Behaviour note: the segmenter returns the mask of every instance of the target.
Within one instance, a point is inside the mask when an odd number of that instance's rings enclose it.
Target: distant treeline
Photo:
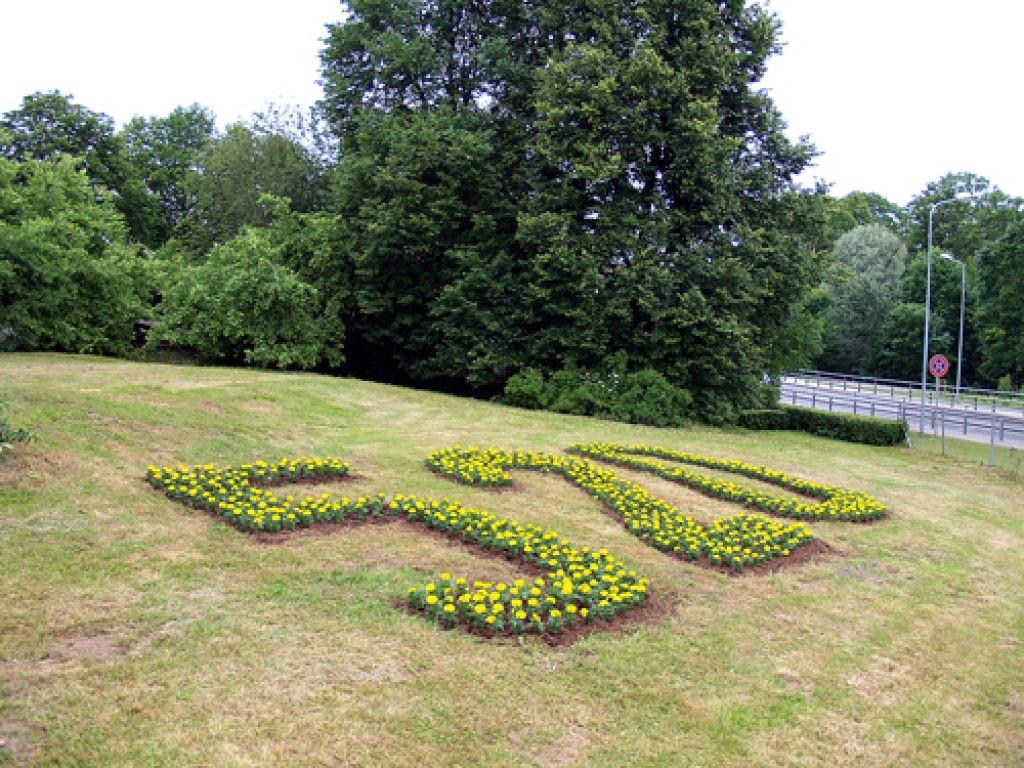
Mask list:
[[[321,55],[325,99],[309,112],[273,107],[219,133],[213,113],[197,104],[161,117],[135,118],[122,128],[60,93],[34,93],[0,120],[0,338],[3,347],[126,355],[141,341],[136,320],[147,320],[146,346],[186,349],[204,361],[320,370],[475,394],[499,394],[513,378],[512,397],[584,413],[671,414],[670,423],[690,418],[724,422],[756,403],[763,375],[816,363],[839,370],[912,376],[919,373],[923,293],[922,252],[928,205],[973,182],[982,192],[979,204],[944,205],[936,219],[936,244],[969,264],[969,320],[964,371],[977,383],[1019,382],[1024,366],[1020,293],[1024,256],[1021,205],[974,176],[953,174],[931,185],[904,210],[874,194],[835,199],[824,186],[804,190],[793,181],[815,156],[811,144],[786,139],[782,117],[757,83],[778,43],[778,22],[758,4],[611,1],[595,5],[505,2],[376,3],[355,0],[344,23],[331,26]],[[936,351],[954,352],[960,275],[942,261],[935,274]]]

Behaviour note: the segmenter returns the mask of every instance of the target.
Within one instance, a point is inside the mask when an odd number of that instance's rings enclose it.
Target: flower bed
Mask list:
[[[577,546],[550,529],[505,518],[449,500],[383,494],[333,500],[329,494],[297,500],[291,495],[275,495],[274,487],[291,483],[336,481],[347,476],[350,465],[334,457],[290,459],[219,468],[213,465],[168,468],[148,467],[147,482],[177,502],[216,514],[235,527],[253,533],[276,533],[323,523],[396,519],[431,529],[522,564],[533,576],[506,582],[472,581],[445,573],[408,593],[408,606],[447,627],[461,627],[491,637],[529,633],[557,634],[598,621],[608,622],[648,601],[649,582],[606,550]],[[738,462],[725,462],[656,448],[597,444],[573,446],[572,451],[583,456],[456,446],[432,452],[425,461],[430,471],[468,485],[500,488],[512,484],[511,468],[557,473],[602,502],[635,536],[661,551],[700,564],[740,571],[786,557],[815,539],[804,523],[782,524],[760,514],[740,513],[705,526],[631,481],[618,478],[611,468],[598,466],[589,457],[614,462],[690,483],[711,482],[698,487],[719,497],[768,508],[770,497],[727,484],[724,489],[695,473],[665,466],[651,455],[739,472],[821,496],[840,506],[850,498],[872,501],[867,496],[808,482]]]
[[[617,478],[612,470],[599,467],[587,459],[530,451],[455,447],[430,453],[425,463],[431,471],[469,485],[506,486],[512,483],[508,468],[527,469],[561,474],[588,493],[601,500],[618,516],[629,531],[645,542],[661,551],[696,561],[706,556],[709,565],[730,567],[733,571],[765,563],[777,557],[788,557],[794,549],[813,540],[812,532],[801,523],[780,524],[763,515],[742,513],[718,521],[706,527],[662,500],[655,498],[638,484]]]
[[[617,615],[643,604],[647,596],[649,582],[605,550],[575,546],[552,530],[503,518],[447,500],[425,500],[398,496],[391,504],[404,513],[411,522],[424,524],[439,531],[458,534],[465,541],[548,571],[546,578],[516,580],[511,584],[478,581],[470,585],[465,579],[443,574],[424,586],[411,589],[408,596],[410,606],[447,626],[462,624],[497,635],[530,632],[558,633],[578,622],[589,623],[599,618],[609,622]]]
[[[170,468],[148,467],[147,482],[179,503],[219,515],[233,526],[251,532],[275,532],[335,521],[397,518],[458,537],[466,542],[526,564],[546,575],[508,584],[466,580],[445,574],[423,586],[409,590],[408,605],[447,626],[463,625],[493,636],[533,632],[558,634],[578,624],[589,624],[598,619],[610,622],[616,615],[645,603],[649,583],[605,550],[575,546],[552,530],[495,516],[448,499],[432,500],[398,494],[390,500],[383,494],[333,501],[328,494],[296,500],[290,495],[279,498],[269,489],[273,486],[310,480],[331,481],[346,476],[350,465],[332,457],[283,460],[277,464],[262,462],[221,468],[211,465]]]
[[[384,494],[374,498],[343,499],[335,503],[326,494],[318,499],[308,497],[296,502],[290,494],[280,499],[265,487],[308,480],[331,481],[346,477],[350,465],[333,457],[320,458],[284,459],[278,463],[257,462],[233,467],[218,468],[211,464],[159,468],[152,465],[147,469],[147,481],[172,499],[190,507],[205,509],[221,516],[230,524],[245,530],[274,532],[308,526],[316,522],[344,520],[352,516],[361,519],[372,514],[380,515],[384,504]]]
[[[611,443],[595,443],[571,445],[569,452],[652,473],[672,481],[681,483],[713,497],[750,506],[772,514],[801,520],[863,522],[880,519],[887,514],[887,508],[866,493],[808,481],[782,472],[736,460],[724,460],[686,452],[642,445],[623,446]],[[796,497],[786,498],[717,478],[708,477],[684,468],[666,465],[656,457],[742,475],[823,499],[820,503],[809,503]]]

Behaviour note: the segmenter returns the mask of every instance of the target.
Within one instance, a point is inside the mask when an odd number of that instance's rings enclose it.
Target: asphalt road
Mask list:
[[[781,388],[781,402],[806,407],[894,419],[905,417],[912,431],[911,437],[920,431],[921,417],[921,400],[909,400],[905,397],[891,397],[886,394],[873,394],[839,390],[816,386],[812,383],[799,383],[784,379]],[[945,420],[945,435],[950,438],[988,444],[993,438],[993,421],[995,425],[994,439],[997,446],[1024,449],[1024,420],[1019,411],[976,411],[970,406],[942,406],[928,405],[925,410],[924,427],[927,434],[940,435]]]

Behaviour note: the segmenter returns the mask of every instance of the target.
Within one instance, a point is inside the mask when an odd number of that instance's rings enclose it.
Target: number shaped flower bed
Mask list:
[[[339,458],[294,458],[219,468],[213,465],[148,467],[147,482],[177,502],[220,516],[232,526],[251,533],[276,533],[327,523],[398,520],[425,527],[521,564],[525,577],[506,583],[473,581],[445,574],[408,592],[408,606],[447,627],[459,626],[489,637],[535,632],[554,636],[576,625],[610,622],[647,602],[650,582],[605,549],[577,546],[549,528],[500,517],[447,499],[425,499],[399,494],[390,499],[384,494],[335,500],[328,494],[296,500],[292,495],[276,496],[273,488],[290,483],[326,483],[346,478],[350,466]],[[735,573],[783,557],[815,540],[804,523],[780,524],[761,514],[740,513],[705,526],[631,481],[618,478],[612,469],[595,465],[588,456],[676,478],[670,469],[645,455],[677,459],[676,452],[633,446],[624,449],[612,444],[573,445],[576,456],[455,446],[430,453],[425,462],[430,471],[466,484],[499,487],[513,484],[510,468],[558,473],[600,501],[636,536],[661,551],[705,566],[725,568]],[[739,493],[722,494],[706,486],[694,486],[720,497],[777,511]],[[832,493],[831,487],[808,484],[809,492]],[[805,483],[781,475],[780,483]]]

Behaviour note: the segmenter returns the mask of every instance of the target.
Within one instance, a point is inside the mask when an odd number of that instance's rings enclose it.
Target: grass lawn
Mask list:
[[[93,766],[847,766],[1024,766],[1024,483],[1011,475],[925,452],[850,445],[793,433],[653,429],[515,409],[425,392],[321,376],[132,363],[75,356],[0,354],[0,391],[10,399],[15,423],[35,429],[40,439],[0,460],[0,765]],[[589,636],[568,647],[550,647],[537,639],[485,641],[396,610],[396,601],[439,570],[495,579],[516,578],[516,568],[404,525],[370,526],[267,545],[166,499],[140,481],[148,464],[231,463],[328,453],[348,460],[356,480],[297,489],[297,493],[442,495],[522,521],[550,525],[578,544],[607,548],[650,577],[652,592],[672,605],[659,621]],[[640,442],[764,464],[805,478],[865,491],[890,507],[890,518],[875,525],[810,524],[836,554],[769,574],[735,578],[668,558],[635,539],[591,498],[559,477],[519,471],[516,491],[459,487],[424,470],[427,452],[457,443],[561,451],[573,442]],[[733,514],[737,508],[643,473],[617,471],[705,521]]]

